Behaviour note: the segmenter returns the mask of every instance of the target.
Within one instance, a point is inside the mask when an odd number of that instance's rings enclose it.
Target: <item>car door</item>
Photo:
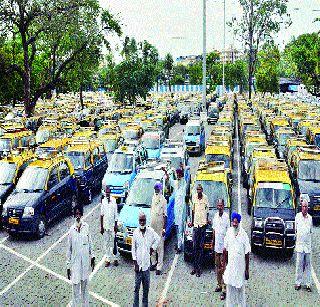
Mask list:
[[[71,203],[74,192],[72,188],[71,177],[69,166],[67,165],[66,161],[61,161],[59,164],[59,176],[60,180],[59,184],[60,188],[59,189],[61,197],[60,206],[60,210],[66,211],[69,207],[67,206]]]
[[[61,200],[59,185],[58,167],[59,166],[55,165],[49,170],[49,175],[47,185],[47,190],[46,207],[45,211],[46,213],[46,217],[48,222],[52,221],[57,215],[59,210],[59,204]]]

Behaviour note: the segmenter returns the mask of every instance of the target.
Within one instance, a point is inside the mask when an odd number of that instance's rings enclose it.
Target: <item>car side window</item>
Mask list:
[[[57,166],[54,166],[51,171],[48,182],[48,188],[49,190],[55,186],[59,183],[58,173],[58,169]]]
[[[59,166],[60,180],[62,180],[68,177],[69,175],[70,177],[70,171],[68,165],[67,166],[66,162],[61,162]]]
[[[99,160],[100,158],[99,153],[99,149],[98,147],[94,149],[92,154],[93,156],[93,164],[96,164]]]
[[[85,168],[90,168],[91,166],[91,157],[90,152],[86,152],[88,153],[85,153]]]

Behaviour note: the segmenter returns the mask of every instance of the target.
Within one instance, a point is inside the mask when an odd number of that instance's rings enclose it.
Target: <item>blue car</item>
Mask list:
[[[156,182],[162,182],[163,186],[165,187],[163,192],[168,202],[167,207],[167,222],[165,239],[169,238],[174,226],[174,194],[171,180],[167,178],[165,173],[161,168],[165,164],[161,164],[159,168],[155,167],[141,169],[141,170],[133,183],[125,203],[120,212],[119,217],[117,239],[119,251],[125,253],[130,253],[132,245],[132,238],[134,230],[138,227],[138,220],[139,212],[142,211],[146,214],[148,226],[150,223],[150,218],[151,204],[154,191],[154,186]],[[173,173],[169,173],[170,178],[173,178]]]
[[[102,194],[105,195],[105,190],[107,186],[111,189],[111,195],[117,199],[119,199],[119,203],[123,203],[127,195],[129,189],[132,183],[136,176],[140,166],[146,161],[146,153],[143,148],[135,147],[129,147],[123,146],[116,150],[112,156],[107,170],[106,171],[102,181]]]
[[[162,148],[165,137],[164,136],[164,132],[162,131],[146,131],[142,138],[142,143],[147,152],[148,159],[159,159],[160,157],[161,148]]]
[[[205,148],[205,131],[203,123],[200,119],[191,119],[193,120],[189,120],[184,131],[184,142],[186,146],[188,154],[189,153],[195,153],[201,155]]]

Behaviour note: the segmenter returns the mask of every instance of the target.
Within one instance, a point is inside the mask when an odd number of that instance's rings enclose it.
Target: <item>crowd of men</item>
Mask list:
[[[192,196],[192,215],[188,226],[193,227],[193,269],[191,274],[200,277],[203,264],[203,256],[206,228],[208,224],[212,224],[217,284],[215,292],[220,293],[220,299],[225,301],[227,306],[246,306],[245,284],[249,277],[249,256],[251,248],[248,236],[241,225],[241,214],[233,212],[231,216],[231,226],[229,215],[224,209],[224,199],[217,199],[217,211],[212,220],[209,220],[209,206],[208,197],[203,192],[202,186],[198,185],[195,192]],[[133,307],[139,306],[139,294],[142,283],[143,293],[142,306],[148,306],[148,297],[150,285],[150,271],[155,270],[156,275],[160,275],[163,266],[164,240],[166,225],[167,202],[162,193],[162,183],[155,183],[152,201],[150,221],[146,220],[146,215],[141,211],[139,215],[139,227],[134,230],[132,244],[132,256],[135,274],[134,299]],[[67,275],[73,286],[73,306],[88,306],[88,284],[89,276],[95,265],[95,258],[88,224],[83,221],[81,208],[75,207],[75,223],[71,226],[68,237],[67,260]],[[295,223],[296,231],[296,272],[295,289],[299,291],[304,283],[307,291],[311,292],[311,244],[312,218],[308,213],[308,200],[301,198],[302,211],[296,215]],[[101,203],[100,231],[104,238],[106,259],[105,266],[109,267],[113,263],[118,266],[116,239],[118,216],[116,200],[110,194],[110,190],[107,186],[105,195]],[[182,170],[177,168],[177,175],[175,204],[176,252],[180,254],[183,249],[183,242],[184,222],[186,218],[186,186]],[[151,222],[149,227],[146,223]]]

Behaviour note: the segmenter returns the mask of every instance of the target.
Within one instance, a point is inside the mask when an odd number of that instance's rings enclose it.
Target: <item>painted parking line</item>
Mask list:
[[[319,295],[320,295],[320,284],[316,274],[312,265],[311,266],[311,274],[313,279]]]
[[[166,281],[165,286],[161,294],[160,300],[159,301],[157,305],[158,306],[163,306],[164,302],[165,304],[167,294],[169,289],[170,284],[173,276],[173,274],[177,265],[178,260],[179,256],[180,255],[176,254],[172,263],[168,276]]]
[[[10,290],[13,286],[21,280],[35,265],[36,264],[31,264],[26,270],[19,275],[8,285],[1,291],[0,292],[0,297]],[[68,236],[69,232],[69,230],[64,234],[54,243],[43,253],[33,262],[37,263],[40,262],[44,257],[48,255],[48,253],[52,251],[52,249],[56,247],[60,242]],[[92,214],[100,205],[100,203],[99,203],[91,209],[83,218],[84,220]],[[0,248],[4,248],[5,245],[1,244]]]
[[[0,247],[7,251],[8,252],[22,259],[30,264],[30,266],[22,273],[24,273],[19,279],[19,280],[33,268],[36,267],[49,274],[54,276],[60,280],[71,285],[71,281],[64,276],[60,274],[53,271],[45,266],[14,250],[0,243]],[[93,296],[95,298],[103,303],[107,304],[114,307],[118,307],[118,305],[104,298],[92,291],[89,291],[89,294]],[[95,269],[90,275],[89,279],[91,280],[92,278],[97,272],[104,262],[105,261],[105,257],[102,258],[102,259],[96,267]],[[9,290],[14,284],[10,283],[9,285],[0,292],[0,296],[1,296]]]
[[[0,244],[2,244],[6,241],[8,241],[6,240],[10,237],[8,236],[5,237],[0,240]]]

